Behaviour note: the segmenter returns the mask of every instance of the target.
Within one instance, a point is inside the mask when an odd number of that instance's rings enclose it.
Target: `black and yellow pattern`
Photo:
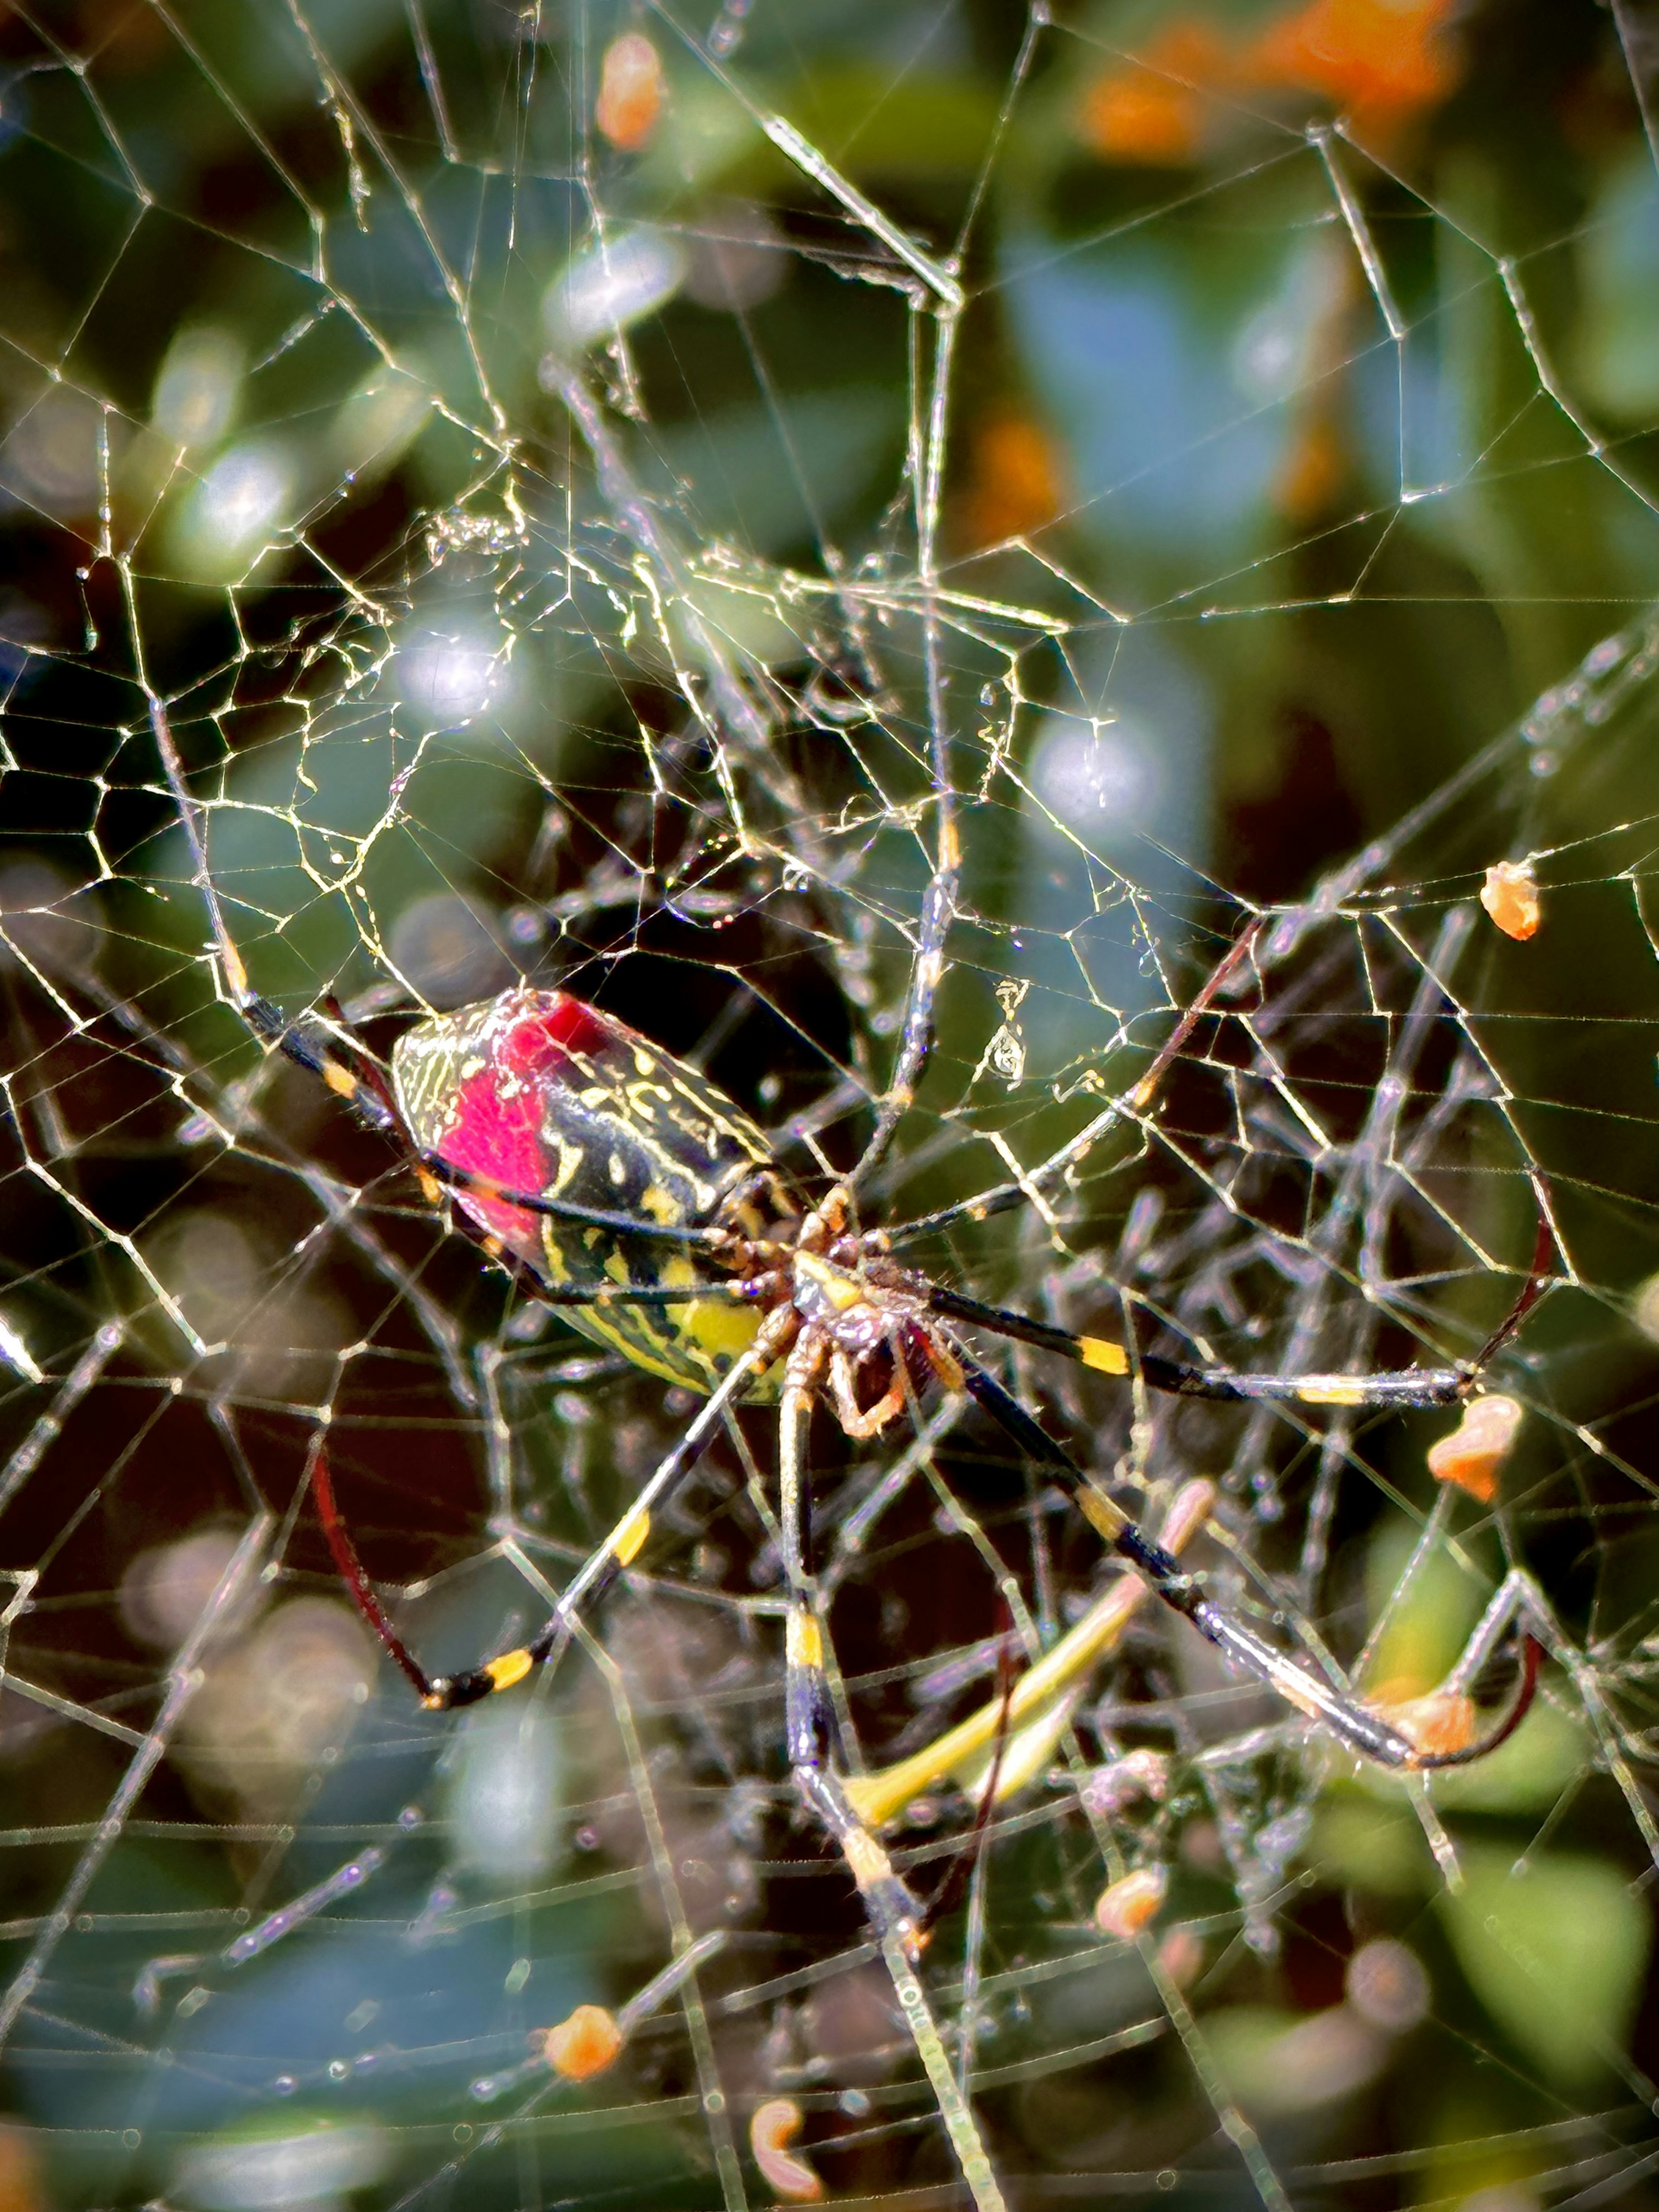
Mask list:
[[[689,1243],[676,1243],[593,1221],[515,1206],[509,1194],[524,1193],[573,1212],[636,1219],[643,1231],[718,1230],[765,1236],[793,1211],[763,1133],[710,1082],[617,1019],[564,994],[526,989],[417,1024],[397,1042],[390,1070],[396,1103],[421,1154],[478,1182],[458,1191],[458,1203],[550,1291],[692,1290],[703,1282],[729,1289],[732,1278]],[[756,1340],[762,1309],[723,1297],[671,1306],[575,1304],[565,1309],[572,1325],[652,1373],[707,1395]],[[763,1377],[752,1395],[775,1396]]]

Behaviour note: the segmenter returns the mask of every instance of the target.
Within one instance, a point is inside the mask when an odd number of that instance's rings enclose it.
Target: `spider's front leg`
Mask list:
[[[894,1870],[887,1852],[856,1814],[833,1760],[833,1720],[824,1665],[824,1636],[807,1563],[810,1505],[803,1475],[805,1430],[833,1347],[829,1331],[821,1322],[805,1323],[787,1359],[780,1413],[780,1519],[788,1597],[786,1637],[786,1735],[791,1771],[800,1796],[834,1839],[851,1872],[873,1930],[884,1948],[895,1942],[912,1961],[919,1954],[924,1915],[921,1904]]]

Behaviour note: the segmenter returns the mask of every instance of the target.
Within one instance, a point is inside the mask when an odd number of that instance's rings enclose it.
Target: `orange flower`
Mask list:
[[[1131,1872],[1108,1887],[1097,1901],[1094,1917],[1100,1931],[1125,1942],[1131,1941],[1151,1922],[1163,1905],[1168,1891],[1168,1873],[1161,1868],[1147,1868]]]
[[[1455,88],[1462,74],[1462,59],[1444,29],[1455,0],[1306,0],[1308,3],[1268,28],[1245,57],[1245,67],[1258,83],[1294,87],[1323,94],[1360,120],[1384,128],[1442,101]]]
[[[1112,73],[1097,79],[1086,90],[1079,122],[1079,135],[1091,149],[1109,161],[1179,167],[1195,159],[1203,125],[1200,97],[1190,88],[1135,70]]]
[[[623,2036],[612,2014],[593,2003],[579,2005],[566,2020],[544,2031],[541,2038],[543,2057],[552,2069],[568,2080],[581,2082],[608,2069],[623,2048]]]
[[[1048,434],[1027,416],[1009,413],[994,416],[981,424],[973,440],[970,482],[963,514],[965,534],[971,546],[981,547],[1024,534],[1053,520],[1063,503],[1058,455]]]
[[[1474,1399],[1465,1408],[1458,1428],[1433,1444],[1427,1452],[1427,1466],[1437,1481],[1458,1486],[1480,1503],[1490,1503],[1497,1496],[1498,1471],[1513,1447],[1523,1415],[1520,1403],[1507,1395],[1493,1395]]]
[[[1179,167],[1193,161],[1200,151],[1208,113],[1202,88],[1226,82],[1235,72],[1219,34],[1200,18],[1177,20],[1161,32],[1136,59],[1102,72],[1085,88],[1078,117],[1078,135],[1089,149],[1110,162]]]

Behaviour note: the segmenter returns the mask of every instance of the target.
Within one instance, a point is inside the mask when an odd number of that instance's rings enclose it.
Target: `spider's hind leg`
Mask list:
[[[429,1675],[399,1638],[374,1590],[337,1506],[325,1452],[319,1449],[313,1462],[313,1481],[324,1530],[338,1571],[363,1619],[410,1682],[428,1711],[445,1711],[464,1707],[515,1686],[534,1669],[555,1662],[568,1644],[584,1610],[596,1604],[607,1588],[636,1556],[652,1531],[653,1520],[677,1492],[737,1399],[776,1355],[793,1317],[787,1307],[775,1313],[705,1401],[603,1543],[590,1553],[556,1601],[550,1615],[533,1638],[474,1667],[450,1675]],[[701,1289],[660,1293],[674,1298],[707,1295]],[[618,1286],[617,1298],[628,1299],[629,1289]]]

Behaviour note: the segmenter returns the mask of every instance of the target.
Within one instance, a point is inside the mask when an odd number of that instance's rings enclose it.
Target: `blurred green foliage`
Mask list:
[[[1126,1137],[1069,1194],[1066,1252],[1034,1216],[966,1249],[969,1287],[1064,1314],[1082,1273],[1103,1299],[1139,1177],[1168,1207],[1159,1322],[1232,1236],[1233,1170],[1307,1168],[1211,1320],[1218,1357],[1265,1359],[1322,1293],[1298,1269],[1340,1178],[1297,1152],[1297,1115],[1346,1139],[1437,976],[1490,1085],[1406,1164],[1458,1253],[1419,1224],[1380,1237],[1414,1320],[1474,1349],[1523,1278],[1547,1176],[1559,1295],[1516,1355],[1536,1420],[1494,1516],[1467,1511],[1407,1573],[1435,1505],[1412,1419],[1346,1443],[1313,1589],[1298,1583],[1318,1441],[1160,1429],[1152,1468],[1226,1474],[1255,1580],[1218,1551],[1204,1570],[1348,1659],[1375,1623],[1366,1685],[1431,1686],[1504,1566],[1533,1564],[1584,1653],[1489,1763],[1419,1787],[1266,1757],[1203,1765],[1224,1685],[1160,1629],[1125,1664],[1188,1766],[1167,1802],[1091,1826],[1057,1786],[1021,1810],[936,1955],[937,2002],[978,2023],[982,2110],[1022,2201],[1158,2187],[1177,2203],[1640,2202],[1651,2134],[1651,1821],[1639,1826],[1654,1569],[1650,1319],[1658,811],[1648,609],[1659,586],[1659,191],[1620,42],[1631,13],[1583,0],[735,5],[690,19],[600,5],[58,0],[0,17],[0,909],[7,996],[4,1569],[19,1594],[3,1707],[9,2203],[735,2204],[760,2185],[711,2099],[785,2083],[836,2191],[939,2198],[950,2172],[905,2051],[856,1960],[813,1973],[859,1937],[844,1881],[788,1830],[767,1566],[738,1472],[533,1742],[535,1723],[417,1730],[333,1593],[304,1501],[303,1457],[320,1407],[378,1578],[417,1580],[471,1556],[490,1506],[552,1581],[650,1466],[685,1408],[624,1377],[594,1376],[407,1194],[382,1153],[210,1004],[194,860],[157,772],[156,694],[205,808],[210,866],[258,987],[294,1009],[334,992],[372,1018],[488,994],[516,971],[584,990],[683,1050],[705,1046],[719,1079],[775,1122],[880,1084],[924,878],[927,653],[944,639],[966,852],[938,1061],[894,1188],[916,1210],[1029,1164],[1144,1066],[1246,909],[1297,899],[1374,839],[1350,970],[1294,968],[1283,1116],[1176,1092],[1169,1158]],[[1097,1563],[980,1443],[848,1571],[836,1617],[873,1760],[910,1748],[994,1668],[928,1690],[926,1670],[1004,1632],[963,1527],[1019,1583],[1045,1638],[1092,1584]],[[133,1565],[270,1504],[276,1517],[266,1606],[130,1795],[179,1637],[145,1629]],[[678,2011],[653,2018],[623,2072],[530,2093],[510,2124],[473,2088],[585,2002],[620,2003],[706,1920],[736,1932],[690,2045]],[[934,573],[919,580],[933,302],[855,204],[950,264],[966,294],[945,392]],[[1106,1942],[1092,1896],[1131,1862],[1169,1860],[1185,1953]],[[501,1554],[416,1611],[447,1657],[488,1649],[526,1589]],[[1492,860],[1531,854],[1548,927],[1531,946],[1449,936]],[[618,35],[656,44],[661,113],[635,148],[595,125],[604,55]],[[387,1854],[359,1895],[238,1960],[230,1947],[373,1843]],[[1421,2012],[1379,2027],[1353,1993],[1354,1960],[1408,1948],[1427,1977]],[[1045,1380],[1103,1470],[1144,1446],[1103,1403]],[[1378,1324],[1345,1252],[1334,1363],[1370,1362]],[[125,1330],[61,1420],[40,1371],[61,1382],[118,1319]],[[1080,1761],[1140,1728],[1114,1690],[1085,1717]],[[785,158],[765,120],[782,115],[821,155],[817,176]],[[1420,820],[1430,796],[1510,732],[1510,750]],[[663,1870],[689,1886],[690,1917],[665,1917]]]

